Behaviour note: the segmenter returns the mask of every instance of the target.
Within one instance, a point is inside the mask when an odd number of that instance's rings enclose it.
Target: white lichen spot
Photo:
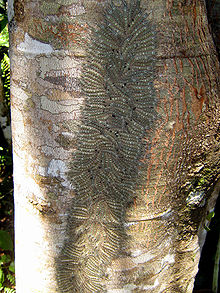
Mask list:
[[[146,252],[148,253],[144,253],[132,259],[135,264],[145,263],[154,258],[154,255],[150,254],[152,253]]]
[[[31,56],[32,55],[36,55],[45,54],[47,55],[52,53],[53,51],[53,49],[51,45],[40,42],[36,40],[35,40],[28,35],[28,33],[25,33],[25,38],[24,42],[20,43],[17,47],[18,50],[27,54]]]
[[[44,176],[46,176],[47,172],[46,168],[42,166],[38,166],[37,168],[39,175]]]
[[[205,192],[203,191],[193,191],[191,192],[190,192],[186,200],[188,206],[196,206],[203,207],[205,204],[206,203],[205,198]]]
[[[68,182],[66,174],[67,174],[68,168],[65,163],[65,162],[61,161],[63,160],[58,160],[52,159],[49,163],[47,171],[47,174],[52,177],[58,177],[63,179],[63,182],[61,184],[66,187],[67,185],[69,188],[70,183]]]
[[[142,251],[140,249],[136,249],[138,250],[133,250],[135,251],[131,252],[131,256],[136,257],[140,255],[141,255]]]
[[[170,121],[166,124],[165,129],[168,130],[172,130],[176,122],[174,121]]]
[[[138,222],[128,222],[123,224],[125,225],[123,226],[127,227],[139,224]]]
[[[54,133],[55,133],[60,130],[60,127],[58,125],[54,124],[53,125],[53,129]]]
[[[67,170],[67,168],[65,162],[64,162],[60,160],[58,160],[52,159],[49,164],[48,166],[48,170],[47,171],[48,175],[52,176],[53,177],[59,177],[63,178],[63,176]]]
[[[71,16],[75,16],[80,15],[85,13],[85,8],[81,5],[77,4],[76,6],[75,4],[71,6],[68,11],[71,15]]]
[[[53,114],[60,114],[64,112],[65,113],[70,113],[76,110],[76,106],[75,105],[71,105],[71,102],[64,104],[59,103],[55,101],[49,99],[45,96],[42,96],[41,99],[41,109],[44,110],[48,111]]]
[[[175,258],[173,254],[167,254],[161,261],[162,266],[164,266],[164,264],[171,264],[175,262]]]
[[[73,139],[76,135],[74,133],[68,132],[62,132],[62,135],[68,139]]]

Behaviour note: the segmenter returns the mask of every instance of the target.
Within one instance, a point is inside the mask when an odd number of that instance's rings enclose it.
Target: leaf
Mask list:
[[[13,260],[10,264],[9,269],[9,271],[12,271],[10,272],[15,273],[15,264]]]
[[[1,230],[0,231],[0,248],[2,248],[4,250],[8,250],[13,251],[13,244],[10,234],[8,232]]]
[[[205,230],[209,232],[210,230],[210,228],[209,227],[205,225],[204,228]]]
[[[9,274],[7,274],[7,278],[13,286],[14,284],[15,286],[15,275]]]
[[[206,218],[208,221],[212,221],[211,220],[215,215],[214,211],[213,211],[209,213]]]
[[[0,259],[0,265],[10,262],[11,259],[10,255],[3,254]]]
[[[8,49],[9,45],[9,37],[7,23],[5,24],[2,20],[0,23],[1,28],[0,35],[0,46],[6,46]],[[4,25],[4,29],[3,27]]]
[[[0,22],[0,34],[6,26],[8,22],[8,21],[7,17],[4,17]]]
[[[6,287],[4,287],[4,293],[15,293],[16,292],[15,289]]]
[[[4,281],[4,273],[2,269],[0,267],[0,283],[1,285]],[[0,285],[0,287],[1,287],[1,286]]]

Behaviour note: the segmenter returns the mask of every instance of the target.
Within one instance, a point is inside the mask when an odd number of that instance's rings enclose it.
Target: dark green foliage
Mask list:
[[[4,292],[15,292],[14,285],[15,287],[15,278],[14,274],[15,270],[14,268],[13,253],[13,244],[12,239],[9,233],[5,231],[0,230],[0,251],[1,249],[0,258],[0,291],[4,290]]]
[[[8,250],[13,251],[13,243],[9,233],[5,231],[0,230],[0,248],[4,250]]]
[[[2,32],[6,26],[8,22],[7,13],[7,0],[0,0],[0,18],[1,16],[0,21],[0,33],[2,33]]]
[[[7,0],[0,0],[0,55],[1,69],[1,73],[0,75],[2,79],[4,89],[5,97],[6,101],[7,99],[7,104],[9,107],[9,100],[10,80],[10,65],[8,56],[9,42],[8,25],[7,27],[8,22],[7,13]]]
[[[92,41],[88,49],[88,57],[83,68],[82,81],[82,90],[85,97],[85,106],[83,110],[81,127],[78,134],[77,147],[70,169],[69,176],[76,194],[71,206],[67,232],[68,238],[62,250],[57,264],[60,292],[105,292],[104,284],[106,268],[119,253],[123,253],[123,245],[126,240],[124,225],[126,208],[132,203],[135,196],[135,190],[140,176],[138,172],[145,147],[143,140],[147,130],[151,129],[156,116],[155,106],[156,102],[153,84],[155,65],[154,49],[155,43],[155,33],[146,13],[140,6],[140,0],[132,0],[129,4],[125,1],[121,1],[118,7],[111,1],[103,14],[103,22],[92,33]]]
[[[7,0],[0,0],[0,60],[2,60],[4,54],[8,54],[9,42],[8,30],[7,23],[8,25],[7,10]]]
[[[1,76],[3,84],[4,96],[4,103],[8,111],[9,111],[10,107],[10,63],[8,55],[5,53],[2,58],[1,61]]]
[[[14,261],[13,240],[11,235],[13,235],[13,199],[12,160],[11,146],[5,139],[2,129],[6,125],[0,125],[0,197],[0,215],[1,227],[0,234],[0,291],[6,293],[15,293],[15,272]],[[10,125],[10,66],[8,54],[9,42],[7,22],[7,10],[6,8],[7,0],[0,0],[0,58],[1,66],[0,70],[1,84],[4,88],[1,88],[1,99],[0,101],[1,117],[7,117],[7,125]],[[7,229],[10,233],[6,232]]]
[[[214,277],[215,259],[216,254],[218,245],[220,228],[220,197],[218,197],[217,202],[215,208],[215,212],[213,211],[208,214],[206,218],[210,223],[207,224],[208,231],[204,245],[202,250],[201,257],[199,265],[199,270],[196,277],[194,289],[193,293],[205,292],[214,292],[212,282]],[[219,279],[220,275],[218,278]]]
[[[1,126],[0,133],[0,147],[7,145],[7,143],[4,136],[2,131],[6,126],[10,125],[10,63],[8,55],[9,43],[9,38],[7,22],[7,12],[6,5],[7,1],[0,0],[0,55],[0,61],[1,65],[0,70],[0,79],[1,77],[0,84],[0,114],[2,119],[3,116],[6,120]],[[1,119],[1,123],[3,120]]]
[[[220,58],[220,0],[206,0],[207,12],[208,19],[213,37],[214,43],[215,41],[216,49],[218,54],[218,58]]]

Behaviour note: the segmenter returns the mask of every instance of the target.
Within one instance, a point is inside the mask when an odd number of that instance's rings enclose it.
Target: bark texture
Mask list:
[[[35,1],[15,0],[14,5],[14,15],[10,9],[12,81],[11,85],[14,161],[16,242],[16,272],[18,293],[52,292],[192,292],[193,285],[205,232],[204,226],[207,213],[213,209],[218,192],[219,167],[219,107],[218,62],[214,46],[209,30],[204,2],[195,0],[121,1],[81,1],[77,0]]]

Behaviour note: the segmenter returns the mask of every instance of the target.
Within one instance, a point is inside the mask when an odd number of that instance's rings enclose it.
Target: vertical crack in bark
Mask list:
[[[107,267],[115,257],[122,253],[123,243],[126,238],[124,229],[125,213],[126,209],[133,201],[136,186],[140,176],[139,171],[140,161],[144,154],[145,144],[143,138],[147,130],[151,128],[156,118],[156,112],[155,108],[156,100],[153,84],[155,61],[154,53],[155,41],[155,34],[146,12],[140,7],[140,0],[132,0],[128,3],[123,0],[116,5],[112,0],[103,13],[103,22],[92,32],[92,41],[88,49],[88,58],[83,70],[82,79],[82,89],[86,98],[82,116],[82,123],[78,135],[77,147],[69,174],[76,193],[70,211],[67,233],[68,240],[66,241],[57,261],[58,281],[60,292],[104,292]]]

